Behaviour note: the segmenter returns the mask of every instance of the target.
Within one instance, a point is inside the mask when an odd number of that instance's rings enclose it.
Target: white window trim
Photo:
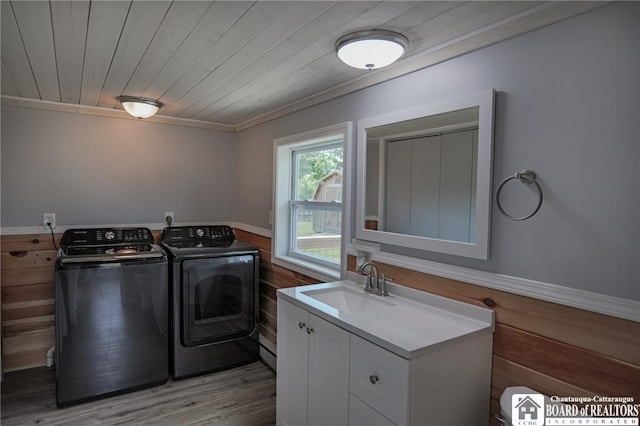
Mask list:
[[[347,122],[274,140],[273,165],[274,174],[273,179],[274,196],[273,201],[272,263],[274,264],[322,281],[334,281],[345,276],[347,255],[346,250],[346,240],[350,234],[351,164],[351,155],[353,134],[352,123]],[[290,222],[291,168],[291,152],[295,150],[334,139],[336,135],[342,135],[344,141],[343,150],[343,182],[342,203],[341,260],[339,270],[325,266],[306,260],[288,254],[289,244],[291,233]]]

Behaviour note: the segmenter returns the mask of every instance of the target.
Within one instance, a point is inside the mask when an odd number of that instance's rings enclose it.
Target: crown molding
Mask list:
[[[278,118],[291,113],[317,105],[350,93],[394,79],[448,60],[520,35],[602,6],[610,2],[588,1],[580,2],[545,2],[516,14],[423,51],[417,54],[399,60],[391,66],[376,70],[364,71],[362,75],[344,83],[314,94],[302,99],[264,113],[246,121],[236,124],[235,129],[238,132]]]
[[[73,104],[7,96],[1,95],[0,100],[4,105],[61,112],[65,112],[131,120],[139,121],[137,118],[133,117],[123,110],[88,106]],[[156,115],[150,118],[144,119],[145,122],[165,124],[231,132],[235,132],[234,126],[224,124],[172,117],[160,115]]]
[[[611,2],[594,1],[558,2],[551,1],[542,3],[496,22],[438,45],[419,53],[400,60],[391,66],[377,70],[363,72],[361,76],[344,83],[274,109],[242,122],[233,124],[226,124],[157,115],[144,121],[150,122],[202,128],[232,132],[238,132],[281,117],[393,79],[523,34],[602,6]],[[86,114],[116,118],[137,120],[122,110],[94,107],[6,96],[1,96],[2,104],[25,107]]]

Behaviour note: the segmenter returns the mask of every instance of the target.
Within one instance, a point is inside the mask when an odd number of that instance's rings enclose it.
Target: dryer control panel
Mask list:
[[[162,235],[162,241],[168,243],[174,242],[211,240],[228,242],[236,240],[231,227],[224,225],[216,225],[214,226],[193,226],[169,227],[164,229]]]

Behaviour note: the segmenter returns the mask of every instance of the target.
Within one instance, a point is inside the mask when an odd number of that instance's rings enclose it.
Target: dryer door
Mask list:
[[[256,265],[253,255],[242,255],[211,258],[185,260],[183,264],[182,279],[182,330],[181,334],[182,344],[187,347],[222,341],[250,335],[255,327],[254,305],[256,286]]]

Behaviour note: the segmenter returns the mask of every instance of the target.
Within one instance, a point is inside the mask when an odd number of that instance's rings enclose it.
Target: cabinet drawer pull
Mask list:
[[[375,374],[371,374],[369,377],[369,379],[372,384],[376,384],[379,380],[379,377]]]
[[[307,328],[307,333],[310,334],[315,330],[312,328]]]
[[[306,324],[302,322],[299,322],[298,325],[299,329],[304,329],[302,328],[306,327]]]

